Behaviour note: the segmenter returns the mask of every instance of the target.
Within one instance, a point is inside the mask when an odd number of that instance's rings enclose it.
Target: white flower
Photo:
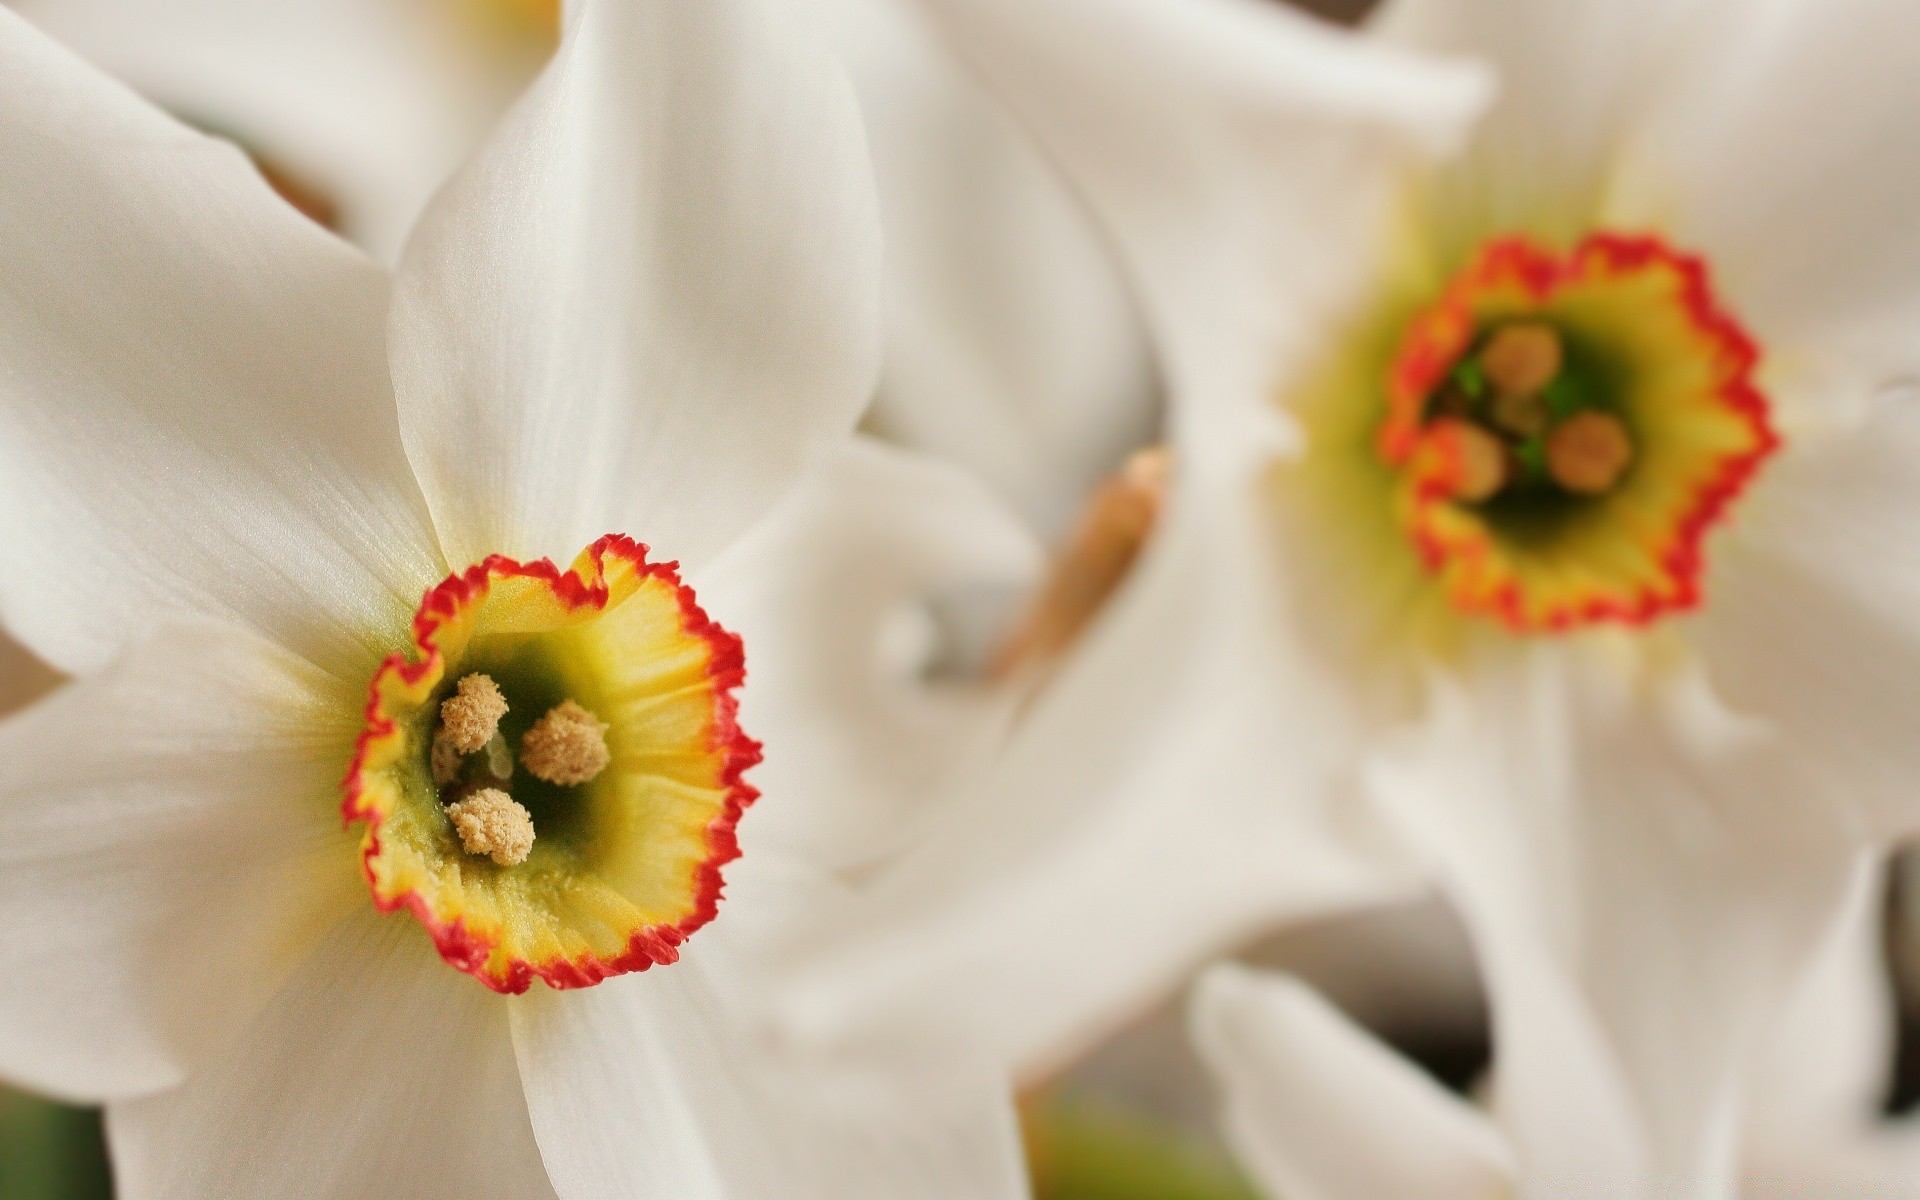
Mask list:
[[[0,726],[0,1071],[58,1096],[106,1101],[120,1185],[129,1195],[981,1196],[1020,1189],[1010,1112],[987,1080],[955,1076],[938,1095],[775,1053],[758,1032],[766,969],[795,943],[826,938],[847,900],[830,858],[789,819],[735,830],[759,748],[736,721],[735,698],[778,759],[804,724],[742,682],[737,610],[758,677],[795,696],[818,666],[768,612],[764,591],[811,548],[847,563],[878,537],[939,536],[966,556],[1025,561],[951,476],[846,440],[878,358],[878,223],[853,98],[814,32],[775,3],[704,4],[600,3],[574,9],[556,61],[422,221],[396,277],[290,212],[232,149],[183,128],[0,13],[0,217],[9,263],[0,320],[0,609],[11,632],[75,680]],[[844,488],[895,520],[830,538],[821,531]],[[529,749],[527,728],[571,700],[570,732]],[[473,800],[458,830],[442,806]]]
[[[1920,182],[1920,141],[1899,134],[1915,93],[1913,10],[1897,3],[1613,3],[1402,0],[1355,40],[1266,6],[1229,0],[929,0],[960,44],[1062,161],[1122,247],[1169,375],[1177,489],[1163,535],[1106,625],[1023,730],[997,795],[896,878],[898,926],[851,963],[822,964],[821,987],[934,1008],[1030,1065],[1062,1055],[1208,952],[1276,919],[1391,895],[1438,877],[1474,931],[1510,1055],[1573,1053],[1546,1096],[1503,1093],[1523,1155],[1553,1161],[1569,1105],[1639,1144],[1586,1184],[1607,1197],[1713,1188],[1732,1070],[1845,893],[1856,839],[1912,826],[1910,714],[1920,699],[1911,441],[1920,431],[1903,387],[1920,356],[1920,242],[1907,215]],[[1503,90],[1480,124],[1481,80],[1412,55],[1432,49],[1485,55]],[[1466,144],[1436,167],[1421,153]]]

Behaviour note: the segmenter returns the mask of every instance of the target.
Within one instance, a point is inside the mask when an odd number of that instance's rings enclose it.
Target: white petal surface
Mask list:
[[[901,0],[832,0],[833,26],[847,58],[873,145],[887,245],[887,356],[871,424],[888,437],[961,463],[978,474],[1045,534],[1058,535],[1092,487],[1131,450],[1153,439],[1157,422],[1157,386],[1141,320],[1112,255],[1084,208],[1025,131],[938,43],[923,14]]]
[[[642,1195],[688,1200],[899,1200],[1012,1200],[1025,1194],[1010,1098],[950,1077],[942,1088],[916,1093],[840,1078],[782,1059],[745,1019],[738,979],[710,967],[713,929],[678,963],[571,993],[534,992],[513,1002],[514,1034],[534,1126],[555,1188],[565,1200]],[[625,1114],[619,1123],[604,1120],[607,1113]]]
[[[162,612],[185,608],[247,623],[327,668],[365,679],[429,584],[443,573],[420,495],[401,452],[382,351],[387,282],[378,268],[283,205],[234,148],[186,130],[81,63],[8,12],[0,11],[0,224],[7,265],[0,295],[0,607],[12,632],[57,666],[76,671],[97,667]]]
[[[1575,0],[1387,0],[1370,23],[1371,33],[1392,44],[1431,53],[1468,55],[1486,61],[1497,77],[1500,95],[1465,153],[1438,176],[1417,217],[1447,270],[1476,242],[1520,229],[1561,241],[1585,233],[1602,211],[1619,168],[1618,151],[1636,116],[1663,98],[1669,78],[1659,69],[1700,70],[1719,47],[1676,38],[1676,26],[1697,31],[1679,17],[1717,4],[1674,4],[1659,0],[1612,0],[1598,4]]]
[[[416,922],[404,916],[380,916],[368,910],[343,922],[221,1056],[177,1090],[110,1108],[108,1126],[120,1193],[135,1200],[201,1200],[212,1196],[270,1199],[405,1197],[409,1200],[471,1200],[482,1197],[540,1200],[553,1197],[534,1144],[513,1054],[506,1001],[442,963]],[[626,1119],[616,1111],[593,1116],[607,1125]]]
[[[448,556],[464,562],[495,552],[565,561],[605,532],[625,532],[690,565],[712,556],[790,486],[814,446],[849,429],[868,399],[878,357],[879,225],[868,162],[850,89],[804,13],[777,0],[624,0],[583,6],[547,72],[428,213],[407,252],[393,312],[393,364],[410,454],[427,492]]]
[[[170,1085],[260,1003],[333,918],[366,893],[338,815],[338,784],[359,726],[358,698],[305,664],[249,635],[203,626],[170,627],[98,676],[79,681],[0,725],[0,1073],[36,1088],[83,1099],[120,1098]]]
[[[1504,1140],[1484,1115],[1373,1038],[1311,989],[1287,976],[1259,974],[1234,965],[1211,968],[1196,987],[1191,1019],[1197,1047],[1222,1088],[1225,1130],[1243,1164],[1276,1200],[1368,1200],[1417,1196],[1424,1200],[1506,1200],[1513,1172]]]
[[[1490,665],[1476,680],[1472,706],[1446,696],[1424,741],[1380,763],[1374,782],[1412,837],[1428,846],[1477,942],[1495,1008],[1496,1108],[1514,1140],[1521,1176],[1545,1195],[1614,1199],[1725,1196],[1731,1186],[1740,1070],[1845,902],[1854,856],[1839,804],[1763,733],[1732,721],[1691,674],[1671,672],[1633,679],[1632,645],[1604,638],[1532,650],[1519,661]]]
[[[1861,871],[1844,913],[1756,1054],[1744,1127],[1744,1170],[1749,1179],[1790,1177],[1825,1159],[1839,1160],[1842,1147],[1861,1147],[1884,1138],[1881,1112],[1894,1062],[1895,1013],[1893,987],[1888,977],[1884,936],[1887,895],[1884,871]]]
[[[1912,714],[1920,710],[1920,563],[1910,517],[1920,502],[1920,397],[1903,391],[1876,398],[1857,425],[1792,437],[1740,505],[1736,523],[1713,542],[1707,602],[1690,633],[1705,653],[1713,683],[1735,709],[1766,721],[1817,770],[1844,780],[1867,825],[1893,837],[1920,830],[1920,794],[1915,791]]]
[[[1911,217],[1920,202],[1920,145],[1903,133],[1920,98],[1920,10],[1902,0],[1712,0],[1668,7],[1685,12],[1685,33],[1664,47],[1659,70],[1670,81],[1620,146],[1627,163],[1606,215],[1617,224],[1664,227],[1688,247],[1706,253],[1728,300],[1772,359],[1776,398],[1788,406],[1851,410],[1866,399],[1873,385],[1920,370],[1920,344],[1911,333],[1920,319],[1920,233]],[[1613,17],[1624,5],[1593,6]],[[1561,63],[1586,59],[1584,45]]]
[[[507,47],[484,3],[452,4],[411,0],[164,0],[13,0],[12,7],[108,72],[184,119],[232,136],[334,203],[342,231],[385,262],[394,262],[417,216],[534,68],[538,46]]]
[[[1148,324],[1165,364],[1177,422],[1198,406],[1260,407],[1294,355],[1320,348],[1320,335],[1373,266],[1373,238],[1384,230],[1386,202],[1425,155],[1458,145],[1487,96],[1486,79],[1476,69],[1430,62],[1329,29],[1280,5],[1238,0],[923,0],[1006,100],[1037,132],[1111,231],[1146,307]]]
[[[789,499],[722,560],[693,581],[707,611],[745,639],[750,684],[741,694],[741,724],[768,748],[752,779],[764,794],[744,833],[826,870],[860,867],[899,847],[962,773],[981,764],[1003,734],[1017,697],[1009,690],[959,678],[939,678],[941,641],[961,636],[940,626],[940,601],[982,604],[1026,593],[1040,575],[1043,553],[1017,520],[974,480],[951,467],[856,438],[824,455]],[[930,646],[893,645],[916,628],[929,634]]]
[[[1200,494],[1196,485],[1102,618],[1036,698],[994,768],[907,854],[888,866],[861,901],[862,927],[843,949],[812,964],[798,988],[792,1019],[805,1036],[883,1043],[900,1039],[908,1015],[948,1030],[954,1040],[1031,1078],[1056,1068],[1162,998],[1210,954],[1275,923],[1407,895],[1418,887],[1369,823],[1359,797],[1342,784],[1356,754],[1354,716],[1342,683],[1315,672],[1299,647],[1285,644],[1287,604],[1270,577],[1266,546],[1238,487],[1230,499]]]

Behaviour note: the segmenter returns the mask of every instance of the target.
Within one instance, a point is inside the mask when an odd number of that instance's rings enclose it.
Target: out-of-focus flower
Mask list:
[[[1026,769],[901,881],[942,880],[946,899],[899,905],[900,925],[821,985],[931,1008],[1033,1063],[1203,954],[1273,920],[1439,879],[1474,932],[1507,1059],[1560,1055],[1561,1066],[1498,1089],[1527,1161],[1601,1164],[1566,1195],[1668,1195],[1723,1174],[1729,1074],[1844,895],[1858,831],[1880,836],[1912,825],[1910,714],[1920,700],[1915,555],[1904,525],[1920,484],[1910,444],[1920,433],[1904,382],[1920,358],[1920,244],[1910,221],[1920,146],[1886,138],[1915,98],[1913,11],[1897,3],[1672,4],[1403,0],[1356,40],[1267,6],[1221,0],[929,0],[961,45],[1061,161],[1113,234],[1141,291],[1170,390],[1174,491],[1163,530],[1116,609],[1049,694],[1081,717],[1027,721]],[[1482,93],[1473,75],[1441,75],[1415,51],[1477,52],[1496,67],[1501,98],[1476,126]],[[1438,167],[1408,148],[1413,145],[1465,148]]]
[[[735,616],[753,638],[754,670],[794,697],[818,666],[767,605],[781,578],[818,611],[806,547],[845,564],[879,537],[921,538],[1027,570],[1032,549],[962,480],[846,438],[878,366],[879,227],[855,104],[819,33],[775,2],[621,3],[580,5],[554,63],[425,217],[397,277],[290,212],[231,148],[189,130],[95,73],[10,14],[0,14],[0,227],[11,232],[0,320],[0,608],[12,633],[75,680],[0,726],[0,1069],[56,1096],[106,1100],[120,1186],[130,1195],[985,1196],[1019,1190],[1010,1111],[992,1083],[955,1074],[933,1093],[779,1054],[756,1032],[766,967],[793,943],[822,940],[846,905],[835,840],[794,817],[738,827],[761,734],[777,759],[809,726],[747,686]],[[870,530],[844,530],[831,518],[842,488],[874,510]],[[837,795],[770,798],[828,810]]]
[[[186,121],[240,142],[288,199],[387,262],[396,261],[406,237],[427,202],[546,59],[558,36],[558,0],[289,0],[266,5],[237,0],[8,0],[11,6],[93,62]]]
[[[1267,1196],[1335,1200],[1411,1195],[1441,1200],[1492,1200],[1564,1193],[1565,1181],[1593,1168],[1583,1156],[1567,1162],[1528,1160],[1494,1109],[1453,1093],[1368,1035],[1311,988],[1286,975],[1219,965],[1202,977],[1190,1009],[1194,1036],[1219,1085],[1224,1130]],[[1739,1122],[1720,1131],[1725,1153],[1738,1162],[1739,1195],[1770,1200],[1892,1200],[1911,1195],[1920,1171],[1920,1134],[1910,1118],[1881,1117],[1892,1031],[1877,919],[1880,895],[1869,872],[1851,894],[1849,909],[1747,1067],[1738,1095]],[[1501,1066],[1494,1087],[1531,1071],[1543,1075],[1530,1092],[1561,1082],[1554,1061],[1537,1058]],[[1584,1130],[1574,1129],[1559,1144],[1563,1152],[1578,1150]],[[1697,1183],[1721,1195],[1735,1194],[1724,1179]]]

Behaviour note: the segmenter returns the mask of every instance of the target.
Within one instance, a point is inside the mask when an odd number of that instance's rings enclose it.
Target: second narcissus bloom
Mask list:
[[[1009,1110],[988,1079],[911,1092],[878,1063],[852,1073],[780,1053],[759,1033],[766,968],[788,942],[819,942],[844,908],[844,890],[801,817],[753,827],[762,742],[779,758],[790,722],[746,680],[748,661],[785,696],[804,696],[814,645],[771,615],[764,593],[801,564],[861,561],[826,500],[847,488],[884,517],[984,556],[1018,561],[1026,542],[971,514],[986,502],[945,475],[848,439],[877,364],[879,229],[855,104],[818,35],[778,4],[733,0],[691,5],[620,2],[576,6],[553,64],[421,221],[397,277],[294,214],[231,148],[187,129],[0,12],[0,232],[10,264],[0,318],[0,610],[12,635],[74,679],[0,726],[0,1074],[55,1095],[105,1103],[120,1187],[129,1196],[1014,1196],[1021,1186]],[[826,580],[800,580],[781,601],[802,605]],[[831,793],[792,798],[830,821]]]
[[[1891,138],[1919,91],[1912,8],[1884,0],[1779,3],[1394,0],[1356,37],[1250,0],[927,0],[948,32],[1073,174],[1131,267],[1169,380],[1174,486],[1167,518],[1133,581],[1025,725],[991,804],[900,871],[898,895],[925,897],[855,961],[823,964],[816,999],[849,990],[889,1006],[937,1007],[1029,1069],[1054,1062],[1196,962],[1272,921],[1442,885],[1471,926],[1493,996],[1502,1061],[1555,1055],[1563,1070],[1503,1074],[1495,1091],[1522,1164],[1573,1164],[1555,1196],[1716,1195],[1741,1056],[1842,905],[1860,846],[1913,828],[1911,713],[1920,707],[1920,571],[1907,524],[1920,490],[1909,379],[1920,365],[1920,140]],[[800,1023],[856,1024],[803,1009]]]

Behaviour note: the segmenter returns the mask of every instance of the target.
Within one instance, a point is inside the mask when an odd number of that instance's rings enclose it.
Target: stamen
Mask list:
[[[1502,326],[1489,339],[1479,355],[1479,362],[1486,379],[1499,394],[1507,396],[1535,396],[1560,374],[1565,359],[1560,335],[1551,325],[1535,322],[1519,322]]]
[[[490,788],[480,790],[446,808],[464,849],[470,854],[488,857],[499,866],[513,866],[525,861],[530,853],[535,835],[530,813],[503,791]]]
[[[611,756],[604,737],[608,726],[570,698],[549,711],[527,730],[521,745],[521,761],[532,774],[546,782],[563,785],[576,785],[591,781],[608,765]]]
[[[1004,678],[1032,664],[1048,662],[1074,642],[1120,586],[1154,530],[1165,502],[1173,466],[1170,452],[1162,445],[1136,451],[1095,493],[1062,550],[1030,611],[999,650],[992,674]]]
[[[1527,441],[1545,433],[1550,422],[1551,412],[1544,398],[1538,394],[1517,394],[1500,392],[1493,397],[1488,406],[1488,416],[1491,423],[1500,430],[1522,441]]]
[[[1610,413],[1587,411],[1574,414],[1555,428],[1546,441],[1545,452],[1548,474],[1562,489],[1579,495],[1598,495],[1610,490],[1630,465],[1633,457],[1633,446],[1624,424]]]
[[[454,749],[461,754],[472,754],[483,748],[496,731],[500,720],[508,712],[508,705],[494,681],[484,673],[471,673],[458,680],[455,694],[446,698],[440,708],[441,725]]]
[[[1456,456],[1457,468],[1453,492],[1456,497],[1469,503],[1476,503],[1489,499],[1505,485],[1508,477],[1507,450],[1499,438],[1477,425],[1467,421],[1448,418],[1434,423],[1435,432],[1448,440]]]

